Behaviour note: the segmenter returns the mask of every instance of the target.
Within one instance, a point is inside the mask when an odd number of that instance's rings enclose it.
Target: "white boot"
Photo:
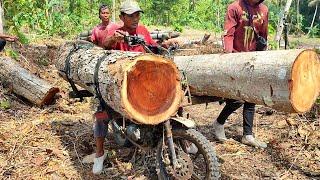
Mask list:
[[[225,126],[217,122],[217,120],[215,120],[213,124],[214,129],[214,133],[218,141],[223,142],[227,140],[225,133],[224,127]]]
[[[107,157],[105,151],[104,154],[100,157],[96,158],[95,156],[94,161],[94,162],[92,170],[93,174],[100,174],[102,172],[103,168],[103,163],[106,157]]]
[[[197,154],[198,150],[197,146],[193,143],[188,143],[187,148],[186,146],[186,151],[190,154]]]
[[[242,138],[242,143],[248,145],[259,148],[266,148],[267,146],[267,144],[254,138],[253,135],[244,135]]]

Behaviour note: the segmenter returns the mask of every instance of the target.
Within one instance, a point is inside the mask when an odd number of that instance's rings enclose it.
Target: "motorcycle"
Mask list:
[[[152,152],[153,160],[151,164],[152,168],[156,169],[159,179],[163,180],[176,179],[202,179],[211,180],[220,178],[219,165],[213,145],[201,133],[196,130],[194,121],[191,120],[182,116],[183,107],[181,107],[175,116],[157,125],[151,125],[137,124],[134,122],[119,116],[115,118],[116,116],[110,121],[112,129],[112,134],[116,143],[121,146],[126,147],[136,147],[141,153]],[[157,55],[160,52],[165,53],[170,56],[174,48],[162,49],[164,48],[154,47],[149,47],[145,45],[144,39],[138,36],[132,36],[124,35],[124,39],[128,42],[129,45],[141,45],[150,53],[154,53],[156,48],[157,48]]]

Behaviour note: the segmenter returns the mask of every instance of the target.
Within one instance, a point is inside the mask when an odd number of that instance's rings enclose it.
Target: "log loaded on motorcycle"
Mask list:
[[[182,100],[186,94],[184,90],[185,86],[182,82],[179,71],[174,63],[168,56],[171,50],[167,50],[159,47],[149,47],[145,45],[143,38],[136,36],[127,36],[125,39],[129,45],[143,45],[148,53],[143,53],[105,50],[85,41],[78,41],[68,42],[61,46],[59,50],[59,57],[56,65],[63,77],[70,82],[73,88],[72,96],[81,98],[84,96],[94,95],[104,101],[107,105],[113,109],[111,124],[115,140],[119,145],[128,147],[133,146],[137,147],[139,153],[151,152],[156,163],[152,163],[149,168],[156,168],[159,179],[218,179],[220,176],[217,159],[214,147],[202,134],[195,129],[195,123],[190,119],[185,118],[181,116]],[[75,83],[85,89],[83,90],[77,90]],[[163,53],[167,56],[153,54],[153,52],[159,53]]]

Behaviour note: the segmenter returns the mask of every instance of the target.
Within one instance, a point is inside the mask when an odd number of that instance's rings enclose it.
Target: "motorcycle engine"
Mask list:
[[[128,125],[127,128],[126,133],[129,138],[135,141],[137,141],[141,139],[140,130],[137,126],[138,125],[132,124],[130,125]]]

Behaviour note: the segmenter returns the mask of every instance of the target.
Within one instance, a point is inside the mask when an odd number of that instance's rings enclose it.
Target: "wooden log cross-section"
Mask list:
[[[39,78],[20,66],[20,65],[10,58],[8,57],[0,57],[0,80],[9,83],[14,93],[23,97],[30,101],[32,103],[39,106],[48,105],[52,103],[54,99],[55,94],[59,92],[59,88],[53,86],[44,80]]]
[[[123,116],[132,120],[138,123],[149,124],[158,124],[166,120],[171,116],[175,114],[181,102],[182,96],[179,71],[174,63],[170,60],[165,59],[160,56],[131,52],[115,51],[107,51],[94,46],[90,43],[78,41],[68,42],[61,46],[59,50],[59,57],[56,63],[56,66],[63,76],[68,72],[70,72],[68,77],[76,84],[95,94],[94,74],[97,62],[101,59],[101,64],[98,70],[98,77],[99,87],[102,96],[108,105]],[[68,71],[65,64],[70,64]]]
[[[242,53],[220,54],[215,54],[188,56],[178,56],[174,57],[174,61],[180,70],[184,71],[187,77],[192,95],[203,96],[215,96],[234,99],[243,100],[254,103],[268,106],[280,111],[302,113],[310,110],[319,94],[320,88],[320,63],[317,54],[312,50],[280,50],[278,51],[263,51]]]

